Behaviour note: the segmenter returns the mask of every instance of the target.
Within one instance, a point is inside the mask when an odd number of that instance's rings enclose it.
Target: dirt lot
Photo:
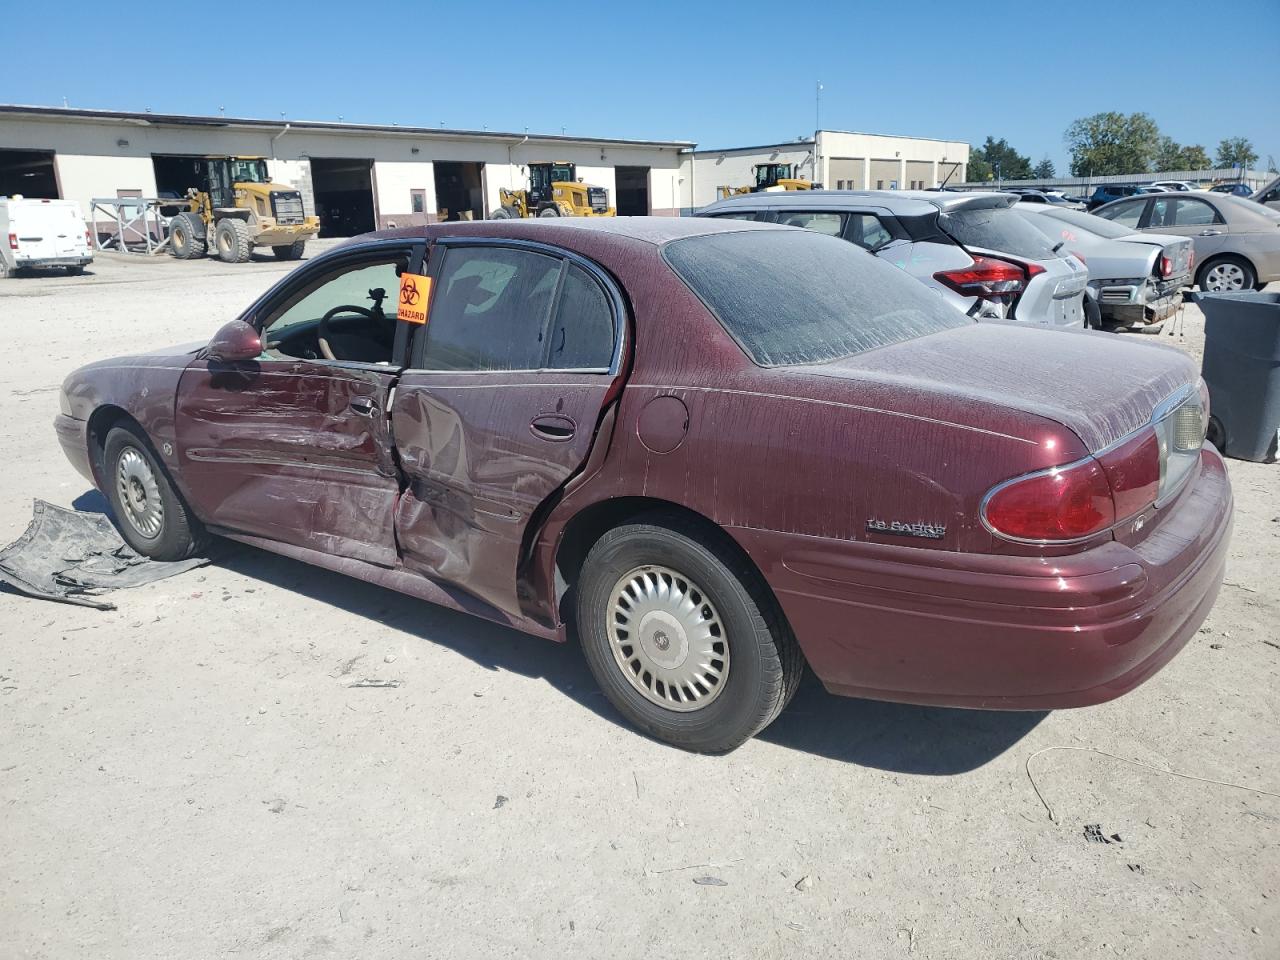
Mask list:
[[[1238,508],[1227,584],[1204,629],[1171,665],[1139,691],[1103,707],[1041,715],[923,709],[832,698],[810,679],[786,715],[760,737],[726,758],[690,756],[632,734],[595,690],[580,653],[246,548],[200,571],[114,596],[120,609],[108,613],[0,595],[0,956],[49,958],[344,957],[1021,957],[1280,957],[1280,798],[1168,775],[1090,750],[1197,777],[1280,792],[1280,598],[1280,467],[1231,462]],[[51,428],[63,375],[89,360],[205,337],[287,269],[268,260],[242,266],[101,258],[89,277],[18,279],[0,284],[0,321],[7,361],[0,369],[0,543],[22,533],[34,496],[96,510],[103,505],[65,461]],[[1204,332],[1198,310],[1187,309],[1184,338],[1160,338],[1196,353]],[[363,677],[403,680],[398,689],[349,689]],[[1027,765],[1057,820],[1051,820],[1029,780]],[[1111,843],[1085,839],[1094,823]]]

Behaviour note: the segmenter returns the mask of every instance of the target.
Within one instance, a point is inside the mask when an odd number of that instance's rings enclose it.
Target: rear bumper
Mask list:
[[[58,414],[54,421],[54,429],[64,453],[75,469],[92,484],[97,484],[93,473],[89,450],[86,421],[78,420],[63,414]]]
[[[93,261],[92,255],[40,258],[25,258],[19,257],[15,258],[15,264],[18,269],[36,268],[85,266]]]
[[[1049,558],[961,554],[917,548],[840,541],[745,529],[732,531],[754,558],[777,558],[762,565],[811,667],[830,691],[846,695],[912,703],[989,709],[1040,710],[1091,705],[1113,699],[1136,687],[1162,668],[1188,641],[1209,612],[1221,584],[1231,525],[1232,495],[1221,457],[1206,447],[1197,476],[1153,526],[1145,540],[1130,547],[1114,540],[1079,554]]]

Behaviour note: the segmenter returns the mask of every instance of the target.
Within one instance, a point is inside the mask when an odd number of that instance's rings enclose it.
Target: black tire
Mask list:
[[[538,214],[538,217],[558,217],[561,215],[559,209],[553,206],[542,209]]]
[[[84,267],[80,265],[74,265],[65,267],[66,273],[70,276],[81,276],[84,272]]]
[[[1225,447],[1226,441],[1224,428],[1220,420],[1211,413],[1208,424],[1206,438],[1221,454],[1225,454]]]
[[[183,213],[173,219],[170,224],[170,252],[177,259],[193,259],[205,257],[207,249],[205,226],[197,215],[190,213]]]
[[[504,207],[499,207],[490,212],[489,219],[494,220],[512,219],[513,217],[512,213]]]
[[[5,261],[1,255],[0,258],[0,280],[8,278],[14,275],[14,273]]]
[[[192,516],[174,488],[167,473],[144,433],[135,426],[128,424],[112,428],[107,434],[104,445],[102,482],[105,487],[104,492],[115,514],[117,527],[125,541],[139,553],[156,560],[169,561],[181,560],[193,556],[205,542],[206,536],[198,521]],[[160,508],[158,528],[152,531],[138,518],[142,511],[124,502],[121,488],[122,458],[132,459],[134,469],[129,473],[134,479],[122,482],[127,489],[135,484],[143,490],[142,505],[158,503]],[[149,472],[152,484],[137,481],[137,459],[141,459]]]
[[[1241,290],[1246,291],[1254,289],[1257,279],[1256,273],[1250,263],[1243,258],[1233,255],[1219,255],[1211,258],[1201,265],[1196,275],[1196,283],[1202,292],[1208,292],[1205,283],[1208,276],[1216,268],[1233,266],[1239,269],[1241,281],[1240,286],[1227,289],[1232,290]]]
[[[609,531],[590,549],[577,582],[577,623],[580,641],[589,667],[607,698],[632,724],[661,741],[696,752],[721,753],[735,749],[773,721],[794,695],[803,672],[803,658],[788,625],[758,573],[716,532],[675,514],[655,513]],[[681,711],[658,705],[638,689],[614,654],[608,630],[611,598],[619,583],[639,569],[652,566],[665,568],[688,580],[686,594],[697,604],[705,598],[717,614],[728,656],[723,684],[704,706]],[[656,630],[654,636],[666,641],[666,635]],[[642,668],[632,674],[645,676]]]
[[[1103,326],[1102,318],[1099,304],[1087,295],[1084,299],[1084,310],[1085,328],[1090,329],[1101,330]]]
[[[218,257],[226,263],[242,263],[249,261],[252,251],[252,244],[248,225],[244,221],[234,218],[228,217],[218,221],[215,228],[214,239]]]
[[[291,244],[285,245],[272,246],[272,250],[276,258],[280,260],[292,261],[301,259],[304,253],[306,240],[298,240]]]

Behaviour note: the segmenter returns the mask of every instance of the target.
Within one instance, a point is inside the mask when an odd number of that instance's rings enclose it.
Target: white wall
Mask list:
[[[796,167],[798,175],[810,179],[822,179],[814,176],[812,144],[798,143],[756,150],[750,149],[687,153],[686,181],[681,191],[683,213],[698,209],[718,200],[717,189],[721,186],[735,187],[754,185],[754,165],[767,162],[791,163]]]

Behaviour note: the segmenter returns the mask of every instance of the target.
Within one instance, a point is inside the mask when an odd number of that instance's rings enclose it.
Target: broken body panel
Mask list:
[[[1232,503],[1221,461],[1209,447],[1178,496],[1145,512],[1141,526],[1110,529],[1070,546],[1020,543],[996,536],[979,520],[983,496],[1003,480],[1099,454],[1146,424],[1161,401],[1197,378],[1191,362],[1176,350],[1016,325],[967,325],[824,363],[758,366],[662,256],[664,243],[707,234],[784,228],[711,220],[463,223],[385,232],[377,243],[433,243],[424,271],[434,274],[450,242],[537,243],[596,264],[616,300],[617,352],[609,370],[449,372],[412,366],[428,323],[400,341],[393,364],[221,364],[191,350],[93,364],[69,377],[58,432],[73,462],[101,486],[94,445],[111,415],[126,414],[143,426],[197,517],[218,532],[543,636],[566,637],[561,600],[583,537],[659,506],[695,515],[728,536],[769,585],[814,671],[832,691],[912,702],[1027,709],[1100,703],[1142,682],[1179,649],[1205,616],[1221,581]],[[242,315],[254,324],[278,294],[273,290]],[[311,262],[310,269],[362,247],[358,243]],[[372,403],[373,417],[351,410],[357,397]]]

